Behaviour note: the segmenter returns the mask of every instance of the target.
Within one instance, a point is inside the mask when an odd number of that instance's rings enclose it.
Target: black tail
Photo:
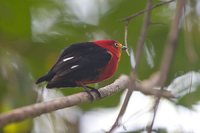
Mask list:
[[[44,81],[50,81],[52,79],[53,75],[54,74],[48,74],[46,75],[45,75],[39,78],[36,82],[36,84],[38,84]]]
[[[75,87],[78,85],[74,82],[66,81],[52,81],[48,82],[48,83],[46,87],[50,89],[51,88],[56,88],[69,87]]]
[[[44,76],[39,78],[36,82],[36,84],[38,84],[44,81],[46,81],[46,77],[47,79],[46,75]]]

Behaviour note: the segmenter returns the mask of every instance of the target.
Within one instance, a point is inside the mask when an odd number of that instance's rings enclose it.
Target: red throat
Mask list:
[[[111,55],[112,55],[111,59],[107,65],[102,71],[100,77],[99,75],[98,79],[94,80],[93,83],[101,81],[109,78],[114,75],[114,74],[116,71],[118,67],[118,63],[120,59],[121,54],[121,50],[114,47],[114,44],[118,42],[117,41],[111,40],[99,40],[94,42],[95,44],[100,46],[108,50]]]
[[[102,47],[107,49],[108,51],[112,53],[112,55],[117,57],[119,59],[121,55],[121,50],[119,49],[117,49],[113,46],[115,45],[113,44],[118,42],[114,40],[98,40],[94,42],[96,44]]]

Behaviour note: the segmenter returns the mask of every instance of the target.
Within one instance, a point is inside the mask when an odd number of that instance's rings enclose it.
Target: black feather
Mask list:
[[[39,82],[47,81],[48,83],[47,88],[52,88],[57,87],[55,88],[64,87],[73,87],[77,86],[76,82],[80,82],[84,80],[93,80],[99,76],[102,69],[107,65],[111,58],[111,54],[105,49],[91,42],[86,42],[84,43],[72,44],[72,45],[64,50],[55,64],[48,73],[48,74],[38,79],[36,83],[41,83]],[[74,57],[73,58],[64,62],[63,60],[68,58],[72,57]],[[74,67],[74,68],[71,67],[75,66]]]

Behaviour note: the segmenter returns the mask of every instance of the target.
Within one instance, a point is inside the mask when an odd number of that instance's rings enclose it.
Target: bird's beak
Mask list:
[[[120,43],[118,43],[120,49],[121,48],[123,50],[127,50],[127,47],[124,45]]]
[[[124,44],[122,47],[122,50],[127,50],[127,48]]]

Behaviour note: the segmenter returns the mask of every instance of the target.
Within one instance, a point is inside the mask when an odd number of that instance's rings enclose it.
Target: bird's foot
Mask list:
[[[98,90],[98,89],[88,86],[85,87],[89,88],[92,92],[93,91],[97,94],[99,98],[101,98],[101,94]]]
[[[92,95],[90,90],[84,88],[86,93],[88,94],[91,101],[94,101],[94,96]]]
[[[95,89],[91,89],[91,91],[93,91],[97,94],[99,98],[101,98],[101,94],[98,90],[94,88]]]
[[[92,87],[84,85],[81,86],[84,88],[84,89],[87,94],[88,92],[88,94],[90,97],[91,101],[94,101],[94,96],[90,93],[93,91],[97,94],[100,99],[101,97],[101,96],[100,92],[96,89]],[[90,90],[89,91],[89,89],[90,89]]]

